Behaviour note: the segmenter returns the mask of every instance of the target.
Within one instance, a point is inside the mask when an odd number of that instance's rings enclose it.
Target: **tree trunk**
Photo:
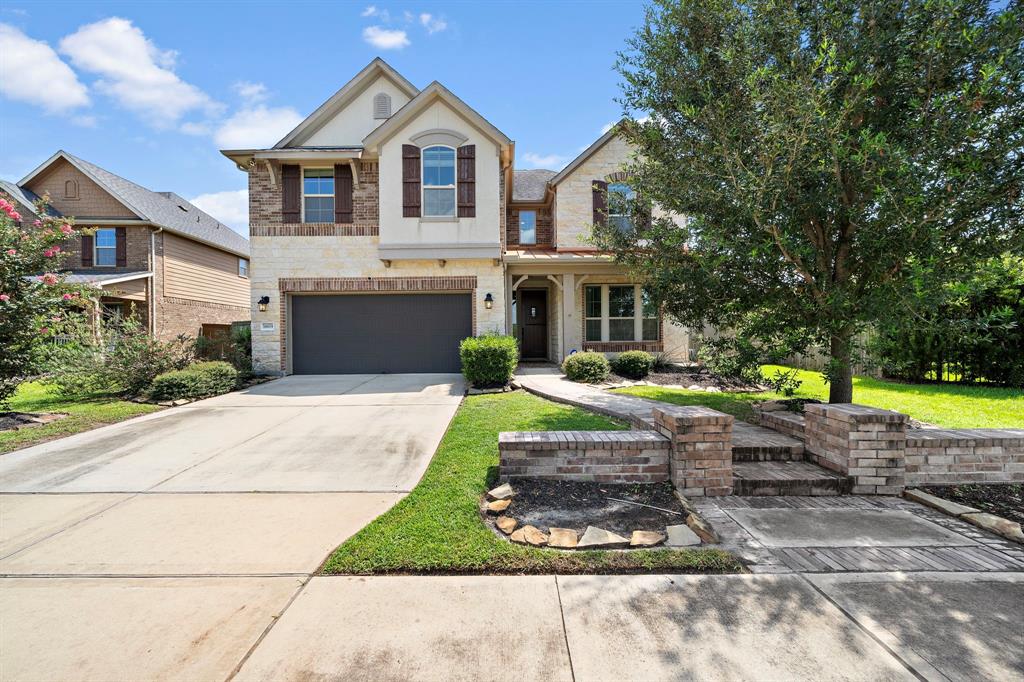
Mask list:
[[[843,331],[832,336],[830,342],[830,356],[832,360],[833,368],[829,389],[829,403],[853,403],[853,389],[852,385],[853,371],[851,360],[851,332]]]

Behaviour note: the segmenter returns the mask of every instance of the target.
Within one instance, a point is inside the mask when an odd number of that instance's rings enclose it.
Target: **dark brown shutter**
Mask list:
[[[420,156],[420,148],[414,145],[402,145],[403,209],[403,217],[417,217],[421,216],[420,205],[421,201],[420,196],[421,179]]]
[[[126,227],[115,227],[115,241],[116,267],[126,267],[127,263],[126,231]]]
[[[301,186],[301,174],[299,165],[283,165],[281,169],[282,185],[283,194],[282,199],[282,220],[286,223],[296,223],[300,222]]]
[[[458,201],[458,217],[475,217],[475,145],[466,145],[458,148],[457,153],[457,167],[458,179],[457,183]]]
[[[353,178],[351,165],[346,164],[339,164],[334,166],[335,191],[335,223],[353,223]]]
[[[608,183],[600,180],[594,180],[592,184],[593,208],[593,225],[604,226],[607,222],[607,191]]]
[[[81,261],[82,267],[92,267],[94,263],[94,237],[91,235],[82,234],[81,237]]]

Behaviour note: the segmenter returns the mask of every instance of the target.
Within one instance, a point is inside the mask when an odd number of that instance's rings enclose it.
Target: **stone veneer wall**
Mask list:
[[[653,416],[657,430],[671,441],[672,449],[670,460],[671,479],[681,494],[691,496],[709,496],[730,495],[733,490],[732,449],[732,429],[735,417],[701,406],[683,407],[667,406],[653,409]]]
[[[523,477],[579,481],[591,481],[613,483],[651,483],[669,480],[669,440],[653,431],[616,431],[566,432],[552,431],[548,432],[504,432],[499,434],[500,476],[502,480]]]
[[[905,454],[907,485],[946,485],[966,483],[997,483],[1024,482],[1024,429],[969,429],[965,430],[917,429],[908,431]]]
[[[824,467],[849,476],[852,480],[852,494],[901,494],[905,484],[905,451],[908,416],[900,413],[854,404],[806,404],[805,409],[805,440],[806,456]]]

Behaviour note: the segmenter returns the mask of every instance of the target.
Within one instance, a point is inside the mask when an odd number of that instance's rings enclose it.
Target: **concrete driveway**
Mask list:
[[[335,547],[395,503],[420,479],[462,398],[464,386],[459,375],[350,375],[346,376],[295,376],[0,456],[0,676],[4,679],[224,679]]]

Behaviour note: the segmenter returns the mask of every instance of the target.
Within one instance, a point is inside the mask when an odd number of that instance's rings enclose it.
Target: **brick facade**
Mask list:
[[[1024,429],[972,429],[968,430],[916,429],[907,431],[906,450],[906,483],[911,486],[924,485],[948,485],[966,483],[1024,483]]]
[[[852,478],[852,494],[901,494],[905,485],[905,453],[908,417],[901,413],[853,404],[806,404],[805,409],[805,447],[808,457],[824,467]]]
[[[509,248],[520,248],[519,221],[519,211],[524,210],[531,210],[536,212],[536,244],[528,245],[523,245],[523,248],[544,247],[554,247],[553,222],[553,212],[551,207],[534,207],[513,207],[508,210],[507,215],[506,242]]]
[[[734,417],[702,406],[684,407],[667,407],[654,408],[653,415],[657,430],[670,440],[672,449],[670,460],[671,480],[681,494],[689,496],[711,496],[730,495],[733,490],[732,447],[732,433]]]
[[[523,477],[579,481],[592,481],[612,483],[653,483],[667,480],[669,476],[669,440],[653,431],[604,431],[600,432],[506,432],[499,434],[500,473],[502,480]]]
[[[123,226],[125,231],[126,253],[126,265],[122,267],[98,267],[82,268],[81,236],[77,236],[65,242],[61,247],[68,255],[62,263],[62,269],[71,269],[79,272],[100,273],[108,273],[142,271],[148,271],[151,267],[150,253],[152,228],[145,226]],[[101,224],[88,224],[88,227],[105,227]],[[86,225],[76,225],[81,229]]]

